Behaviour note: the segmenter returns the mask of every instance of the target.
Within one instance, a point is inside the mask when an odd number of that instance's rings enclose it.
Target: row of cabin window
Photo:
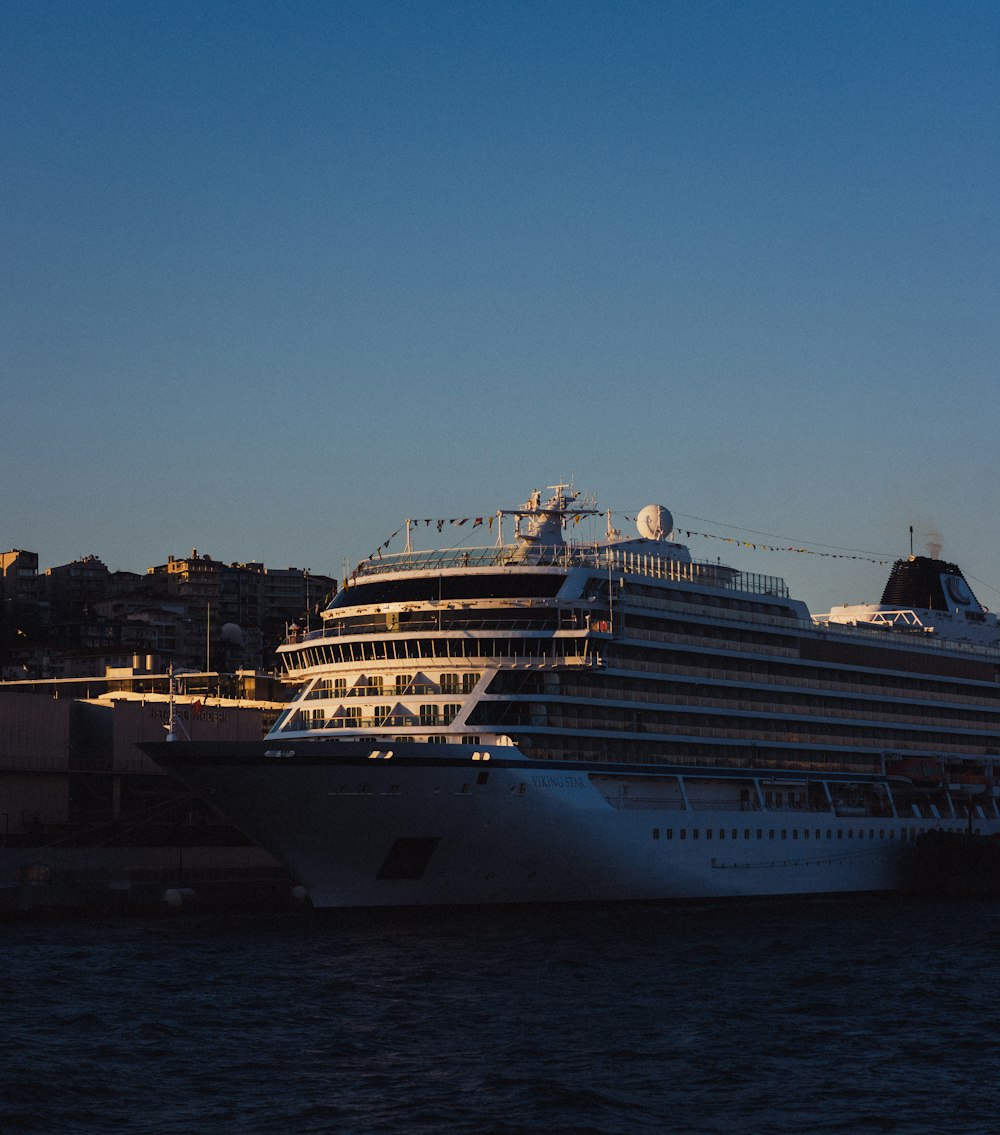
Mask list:
[[[793,612],[789,607],[755,601],[728,598],[701,592],[640,585],[630,583],[627,588],[627,596],[638,595],[654,599],[665,599],[672,602],[703,606],[714,606],[736,610],[783,617],[793,617]]]
[[[877,726],[864,719],[832,721],[823,717],[799,718],[763,715],[759,718],[747,719],[734,710],[725,715],[699,712],[696,707],[657,707],[638,711],[621,707],[571,705],[559,702],[542,703],[548,725],[562,730],[647,732],[696,738],[721,736],[736,739],[834,745],[852,742],[921,748],[928,751],[959,754],[966,751],[940,717],[926,719],[926,725],[908,721]],[[495,725],[513,727],[529,722],[537,712],[526,702],[489,702],[481,710]],[[990,739],[989,721],[966,722],[973,743],[985,744]]]
[[[481,673],[464,672],[440,674],[439,689],[442,694],[471,693],[481,677]],[[430,693],[435,692],[433,684],[421,683],[419,687],[414,685],[414,674],[400,674],[395,676],[388,688],[395,694],[400,695],[408,693]],[[351,693],[361,696],[378,696],[384,693],[386,686],[384,678],[379,675],[369,675],[365,685],[351,687]],[[346,696],[348,690],[346,677],[336,677],[331,679],[324,679],[317,683],[316,690],[328,690],[334,696]]]
[[[442,706],[428,704],[419,706],[419,725],[434,725],[442,723],[448,724],[460,713],[462,706],[458,703],[447,703]],[[342,715],[328,719],[322,710],[313,710],[311,718],[312,728],[322,727],[327,721],[330,725],[348,728],[359,725],[364,720],[361,707],[350,706],[345,708]],[[379,725],[389,721],[392,714],[392,705],[379,705],[372,708],[371,717],[375,725]],[[303,717],[308,719],[309,710],[303,712]],[[405,724],[403,721],[394,723]]]
[[[767,829],[767,839],[787,839],[789,834],[788,829]],[[904,841],[915,837],[916,831],[911,831],[908,836],[908,829],[901,829],[900,838]],[[701,829],[695,828],[691,830],[691,838],[697,841],[700,837]],[[678,838],[683,841],[687,838],[688,829],[678,829]],[[664,833],[667,840],[674,839],[674,828],[667,828]],[[704,829],[704,839],[711,840],[714,834],[713,829]],[[736,841],[739,837],[739,829],[730,829],[730,838]],[[726,829],[719,828],[717,833],[720,840],[727,838]],[[752,829],[746,828],[743,832],[743,840],[750,840]],[[800,829],[791,829],[791,838],[797,840],[800,836]],[[763,829],[756,829],[755,838],[759,840],[765,838]],[[821,840],[823,836],[822,829],[814,829],[815,840]],[[854,839],[855,829],[847,828],[846,839]],[[857,839],[865,839],[865,829],[857,828]],[[832,829],[826,829],[825,837],[828,841],[835,837]],[[876,829],[868,829],[868,839],[876,839]],[[810,829],[802,829],[802,838],[808,840],[810,836]],[[653,839],[660,839],[660,828],[653,828]],[[837,829],[836,839],[843,839],[845,834],[843,829]],[[878,839],[885,839],[886,833],[884,829],[878,829]],[[890,830],[888,834],[890,840],[895,838],[895,830]]]
[[[898,673],[859,673],[846,669],[834,670],[791,660],[770,659],[750,661],[712,655],[700,657],[678,653],[669,649],[618,647],[613,666],[641,666],[641,670],[627,675],[582,673],[560,674],[560,689],[567,696],[589,699],[614,697],[614,691],[637,700],[657,702],[665,688],[686,694],[706,695],[706,688],[698,685],[698,678],[723,679],[721,690],[747,683],[765,686],[765,690],[739,690],[739,696],[746,698],[771,698],[784,694],[786,686],[807,685],[831,695],[831,705],[840,705],[844,694],[876,692],[882,696],[913,699],[914,692],[934,701],[948,700],[995,711],[995,701],[990,686],[982,682],[976,685],[912,676],[904,680]],[[496,676],[490,692],[533,692],[542,688],[539,673],[509,671]],[[658,672],[673,680],[665,687],[663,681],[648,676]],[[815,691],[802,696],[815,697]]]
[[[557,661],[569,656],[577,656],[581,647],[576,639],[558,640],[525,638],[514,636],[502,639],[476,637],[441,639],[392,638],[362,640],[309,647],[282,655],[286,670],[292,672],[304,668],[343,663],[355,665],[384,660],[420,663],[427,660],[436,662],[443,659],[496,658],[544,658]]]
[[[839,683],[835,688],[871,692],[873,684],[879,684],[882,694],[911,697],[915,691],[927,696],[941,695],[969,704],[977,700],[992,708],[994,699],[990,682],[982,681],[962,684],[945,676],[910,678],[903,684],[896,674],[862,673],[846,664],[839,670],[802,664],[797,658],[784,661],[773,659],[742,663],[729,656],[707,654],[699,657],[700,665],[692,665],[692,655],[674,651],[666,646],[617,645],[608,662],[618,667],[640,662],[644,670],[676,675],[714,677],[730,673],[734,667],[743,667],[735,680],[795,681],[804,679],[818,684],[823,688]],[[559,653],[558,645],[546,640],[520,639],[477,639],[407,640],[401,643],[374,640],[366,642],[313,647],[285,656],[286,668],[291,671],[303,666],[380,660],[398,657],[396,651],[404,646],[418,658],[436,658],[448,656],[487,655],[502,657],[543,654]],[[563,653],[575,653],[578,647],[569,642]]]

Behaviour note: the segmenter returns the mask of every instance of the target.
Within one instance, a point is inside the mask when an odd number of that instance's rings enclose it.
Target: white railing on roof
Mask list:
[[[395,553],[364,561],[353,574],[355,583],[372,576],[407,572],[478,568],[519,567],[551,567],[563,569],[580,566],[654,578],[696,583],[704,586],[787,598],[789,593],[784,580],[779,577],[739,571],[719,564],[682,561],[671,557],[592,545],[569,544],[558,548],[534,548],[517,545]]]
[[[811,616],[816,630],[893,646],[947,651],[996,658],[1000,655],[1000,642],[996,645],[981,644],[959,639],[952,639],[933,632],[918,620],[915,624],[902,619],[894,622],[881,621],[843,623],[830,619],[829,613]]]

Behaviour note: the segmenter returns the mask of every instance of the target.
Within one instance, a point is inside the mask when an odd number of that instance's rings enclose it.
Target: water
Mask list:
[[[357,914],[346,917],[303,914],[21,924],[0,927],[4,942],[0,1132],[59,1133],[405,1133],[409,1135],[643,1135],[647,1133],[984,1133],[1000,1130],[998,991],[1000,903],[865,899],[744,904]]]

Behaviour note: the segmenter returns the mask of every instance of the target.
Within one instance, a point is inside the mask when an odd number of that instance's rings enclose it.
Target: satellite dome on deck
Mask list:
[[[222,642],[237,645],[243,645],[243,633],[241,627],[233,623],[227,623],[222,626],[220,633]]]
[[[639,512],[636,521],[639,535],[644,538],[658,540],[668,538],[673,529],[673,519],[671,513],[664,506],[652,504],[645,507]]]

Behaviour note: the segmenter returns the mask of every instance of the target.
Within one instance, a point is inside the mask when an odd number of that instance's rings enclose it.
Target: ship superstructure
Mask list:
[[[1000,631],[955,566],[917,556],[897,563],[881,604],[837,609],[815,621],[779,578],[694,561],[686,547],[672,540],[673,519],[662,505],[640,511],[637,537],[623,537],[608,524],[603,540],[569,539],[597,508],[561,484],[545,499],[536,491],[522,508],[496,514],[496,544],[424,553],[407,549],[368,559],[324,612],[320,629],[294,632],[280,652],[299,693],[261,746],[207,750],[182,744],[153,753],[296,871],[319,905],[542,901],[889,889],[897,885],[906,847],[927,828],[1000,831],[993,776],[1000,759]]]

